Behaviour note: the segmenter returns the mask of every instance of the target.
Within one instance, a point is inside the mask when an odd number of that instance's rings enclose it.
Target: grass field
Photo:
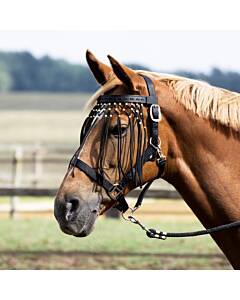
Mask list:
[[[83,109],[86,102],[90,96],[89,94],[70,93],[63,94],[53,93],[12,93],[10,94],[0,94],[0,130],[1,144],[13,144],[17,143],[24,144],[59,144],[63,145],[68,144],[73,145],[78,145],[80,128],[83,120]]]
[[[56,93],[34,92],[12,92],[10,93],[0,93],[0,111],[7,111],[11,110],[20,112],[25,111],[77,111],[75,110],[81,111],[87,101],[91,95],[84,93]]]
[[[35,218],[27,220],[0,220],[0,269],[229,269],[230,267],[228,263],[214,243],[209,237],[204,237],[188,239],[169,239],[165,241],[148,239],[142,231],[132,224],[119,220],[100,219],[97,224],[94,232],[88,237],[80,239],[63,234],[58,228],[57,223],[53,220]],[[161,229],[170,231],[177,230],[192,230],[200,227],[195,221],[171,220],[160,221],[152,220],[145,220],[149,226],[158,227],[161,222]]]
[[[45,111],[25,111],[20,113],[19,111],[2,111],[0,114],[0,128],[1,144],[39,144],[66,145],[77,146],[79,142],[80,129],[83,119],[81,112],[67,111],[63,112],[61,111],[57,112]]]

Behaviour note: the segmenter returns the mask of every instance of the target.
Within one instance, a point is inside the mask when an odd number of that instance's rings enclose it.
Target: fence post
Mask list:
[[[13,162],[12,179],[13,187],[19,187],[22,179],[22,167],[23,151],[22,147],[18,146],[14,151]],[[12,196],[10,200],[10,218],[14,218],[16,213],[16,208],[17,204],[19,201],[19,197],[17,196]]]
[[[38,182],[42,174],[42,153],[41,148],[37,147],[33,150],[33,182],[32,180],[33,187],[37,187],[38,186]]]

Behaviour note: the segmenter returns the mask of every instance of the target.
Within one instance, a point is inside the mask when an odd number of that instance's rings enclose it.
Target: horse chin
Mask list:
[[[76,234],[74,234],[72,235],[79,238],[81,237],[85,237],[89,235],[93,230],[94,228],[94,224],[91,225],[86,226],[85,225],[83,229],[82,227],[82,230]]]
[[[69,235],[72,235],[76,237],[85,237],[87,236],[93,231],[95,222],[97,218],[98,214],[93,214],[92,212],[83,224],[82,220],[81,220],[77,218],[75,221],[69,222],[66,224],[60,224],[60,227],[63,232]]]

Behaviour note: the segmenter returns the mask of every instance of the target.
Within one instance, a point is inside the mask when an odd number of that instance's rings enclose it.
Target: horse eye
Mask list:
[[[127,131],[127,126],[121,126],[119,130],[118,125],[117,125],[113,127],[111,131],[111,134],[115,136],[116,137],[120,137],[118,136],[124,137],[122,136],[126,135]]]

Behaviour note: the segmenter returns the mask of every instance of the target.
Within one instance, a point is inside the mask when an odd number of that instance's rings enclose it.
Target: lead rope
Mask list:
[[[145,231],[147,236],[150,238],[160,239],[165,241],[167,237],[191,237],[205,235],[215,233],[221,231],[227,230],[238,227],[240,226],[240,221],[236,221],[231,223],[218,226],[203,230],[188,232],[166,232],[158,230],[152,228],[148,228],[136,218],[132,215],[137,209],[138,208],[132,209],[130,207],[131,213],[132,214],[126,217],[125,216],[123,212],[122,215],[123,219],[137,225],[141,227],[141,229]]]

